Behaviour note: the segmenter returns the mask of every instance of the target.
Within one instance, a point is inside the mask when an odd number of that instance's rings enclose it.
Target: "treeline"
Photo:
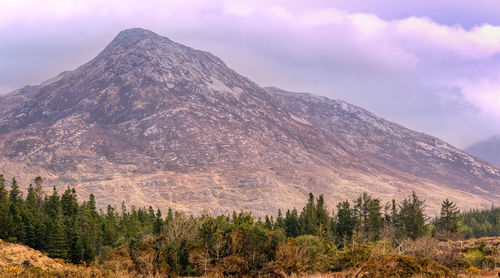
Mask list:
[[[75,189],[71,188],[66,189],[63,194],[59,195],[55,187],[50,195],[46,195],[42,188],[42,178],[38,177],[29,185],[26,198],[24,199],[15,178],[12,179],[10,192],[6,190],[5,179],[0,174],[0,238],[12,242],[24,244],[47,253],[51,257],[64,259],[73,263],[92,262],[104,246],[114,246],[127,243],[134,239],[140,234],[159,234],[164,224],[174,217],[170,209],[167,218],[162,218],[160,211],[154,212],[151,206],[148,210],[132,207],[131,211],[127,211],[124,203],[119,213],[110,205],[105,212],[97,209],[95,197],[91,194],[88,201],[82,203],[78,202]]]
[[[460,230],[467,238],[475,237],[498,236],[500,235],[500,207],[492,207],[488,210],[480,210],[476,209],[460,214],[461,223]]]
[[[165,273],[180,275],[200,275],[217,270],[224,275],[239,273],[319,271],[341,270],[367,258],[367,245],[382,239],[394,245],[406,239],[416,239],[426,235],[454,235],[462,233],[467,236],[499,235],[499,208],[461,213],[453,202],[443,201],[441,216],[431,221],[424,214],[425,202],[414,193],[408,199],[382,204],[380,200],[365,193],[354,200],[340,202],[335,209],[329,210],[322,195],[316,197],[311,193],[306,204],[299,212],[296,208],[284,212],[278,211],[277,217],[267,216],[263,219],[258,219],[245,212],[216,216],[202,215],[197,217],[189,216],[168,210],[164,217],[159,209],[131,207],[129,211],[124,203],[119,210],[111,206],[104,210],[98,210],[93,194],[83,203],[78,202],[75,189],[67,188],[60,196],[55,187],[49,196],[42,191],[42,178],[38,177],[29,185],[26,198],[24,198],[14,177],[8,191],[4,177],[0,174],[0,239],[24,244],[75,264],[81,264],[108,258],[123,248],[138,272]]]

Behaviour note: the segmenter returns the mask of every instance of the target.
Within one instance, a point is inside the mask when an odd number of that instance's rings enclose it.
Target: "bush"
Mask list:
[[[385,255],[381,256],[377,256],[370,259],[365,263],[363,263],[358,273],[357,277],[370,278],[401,277],[410,277],[418,275],[425,277],[455,277],[454,273],[449,269],[427,258],[415,258],[403,255]]]
[[[481,267],[485,258],[483,254],[480,250],[476,249],[470,249],[472,250],[468,250],[464,256],[464,261],[468,263],[470,265],[479,268]]]
[[[371,257],[373,253],[374,248],[373,247],[373,243],[366,242],[361,244],[356,244],[352,247],[347,248],[337,253],[334,259],[333,270],[339,271],[351,268],[356,266],[363,262],[367,261]]]
[[[398,247],[394,251],[397,253],[414,257],[427,258],[437,262],[451,269],[458,271],[469,265],[464,265],[462,258],[461,250],[446,242],[442,242],[434,238],[427,237],[423,237],[415,240],[407,239],[401,242]]]
[[[299,245],[304,258],[304,270],[308,272],[324,272],[330,270],[332,263],[332,259],[334,255],[333,250],[333,243],[326,241],[320,237],[311,235],[304,235],[296,238]]]
[[[288,240],[278,245],[276,251],[276,255],[275,260],[269,263],[267,267],[270,269],[270,272],[283,276],[289,275],[293,273],[300,273],[304,271],[307,263],[307,259],[305,255],[304,249],[299,245],[298,241],[290,237]]]

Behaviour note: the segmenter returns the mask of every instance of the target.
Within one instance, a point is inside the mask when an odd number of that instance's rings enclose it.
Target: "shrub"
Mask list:
[[[477,249],[470,249],[472,250],[468,250],[464,256],[464,261],[466,261],[469,265],[480,268],[482,265],[485,257],[481,251]]]
[[[304,271],[307,261],[304,250],[294,238],[290,238],[286,241],[281,243],[277,246],[275,260],[269,263],[268,266],[271,272],[283,276],[288,275],[294,273],[300,273]]]
[[[470,267],[465,271],[466,273],[469,277],[473,277],[479,275],[480,273],[480,269],[479,269],[475,267],[472,266]]]
[[[410,256],[431,259],[449,268],[456,270],[462,270],[464,267],[461,251],[450,244],[446,242],[442,242],[434,238],[427,237],[423,237],[415,240],[407,239],[401,242],[398,247],[394,251],[397,253]]]
[[[323,272],[327,271],[331,269],[333,255],[333,243],[326,241],[320,237],[311,235],[304,235],[296,238],[299,245],[304,258],[304,270],[308,272]]]
[[[356,244],[352,247],[346,248],[342,251],[338,252],[334,258],[334,262],[333,269],[337,271],[348,269],[358,265],[363,262],[367,261],[371,257],[373,253],[373,243],[366,242],[361,244]]]
[[[425,277],[455,277],[454,273],[449,269],[427,258],[415,258],[403,255],[385,255],[381,256],[377,256],[370,259],[365,263],[363,263],[356,277],[373,278],[396,277],[410,277],[419,275]]]
[[[221,264],[224,276],[237,276],[239,277],[248,273],[249,272],[249,268],[248,263],[243,256],[231,255],[222,259],[222,264]]]

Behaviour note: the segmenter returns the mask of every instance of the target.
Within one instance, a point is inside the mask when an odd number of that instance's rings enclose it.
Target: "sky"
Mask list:
[[[223,59],[227,65],[263,86],[274,86],[293,91],[309,92],[347,101],[367,109],[380,116],[415,130],[436,136],[458,147],[466,147],[500,132],[500,15],[500,3],[496,0],[439,0],[402,1],[398,0],[285,0],[281,1],[263,0],[244,1],[224,0],[141,1],[125,0],[87,0],[83,1],[55,0],[0,0],[0,93],[6,93],[26,85],[36,85],[64,71],[74,69],[95,57],[121,30],[134,27],[146,28],[171,39],[198,49],[209,51]]]

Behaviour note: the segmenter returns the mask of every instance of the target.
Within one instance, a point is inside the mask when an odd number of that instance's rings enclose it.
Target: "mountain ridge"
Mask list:
[[[425,149],[433,151],[436,156],[444,161],[456,162],[458,167],[470,165],[473,169],[464,169],[479,178],[485,178],[490,177],[497,178],[500,173],[497,167],[485,161],[479,161],[470,155],[437,138],[404,127],[396,123],[385,120],[364,109],[340,100],[333,100],[328,98],[306,93],[292,93],[277,88],[270,87],[266,89],[283,100],[283,104],[300,116],[322,128],[331,131],[341,137],[341,141],[348,142],[353,147],[363,148],[372,156],[398,169],[409,171],[410,164],[404,162],[402,158],[396,160],[392,158],[403,156],[404,160],[413,161],[421,168],[433,163],[424,157],[418,157],[418,152],[423,153]],[[441,177],[439,181],[445,183],[451,181],[450,186],[461,184],[460,179],[453,179],[449,177]],[[355,128],[358,135],[363,128],[365,132],[372,131],[368,135],[349,138]],[[431,172],[432,169],[411,172],[419,176]],[[382,131],[382,137],[376,143],[378,131]],[[387,160],[384,156],[391,152],[395,153],[389,156],[393,160]],[[330,109],[322,109],[314,106],[323,105]],[[384,141],[391,143],[391,148],[387,145],[381,145]],[[409,146],[413,141],[408,138],[412,138],[420,140]],[[347,123],[347,119],[358,122],[356,124]],[[492,187],[489,189],[498,191],[498,187]],[[300,104],[306,105],[304,111]],[[365,138],[370,138],[365,142],[361,142]],[[471,179],[469,183],[477,181]],[[363,126],[362,122],[369,124]],[[346,132],[346,128],[352,129]],[[398,162],[402,165],[394,164]]]
[[[479,189],[453,187],[393,165],[369,152],[350,142],[339,131],[316,125],[283,103],[282,99],[226,66],[224,62],[210,53],[193,49],[144,29],[124,30],[95,58],[73,71],[64,73],[55,78],[37,86],[24,87],[0,98],[0,148],[6,151],[0,155],[0,169],[8,176],[18,176],[26,181],[38,175],[46,177],[47,183],[63,187],[74,184],[82,196],[93,192],[99,202],[117,204],[126,201],[141,206],[150,204],[163,209],[170,207],[195,214],[208,209],[215,213],[226,213],[232,210],[252,210],[257,214],[274,213],[277,208],[300,206],[308,192],[323,194],[333,202],[355,197],[363,190],[385,199],[406,196],[414,190],[428,198],[430,208],[437,210],[444,193],[468,207],[489,206],[500,199],[496,190],[500,179],[477,185]],[[361,140],[368,138],[354,128]],[[470,175],[460,171],[462,176],[471,179]],[[430,150],[424,150],[427,155],[435,156]]]

